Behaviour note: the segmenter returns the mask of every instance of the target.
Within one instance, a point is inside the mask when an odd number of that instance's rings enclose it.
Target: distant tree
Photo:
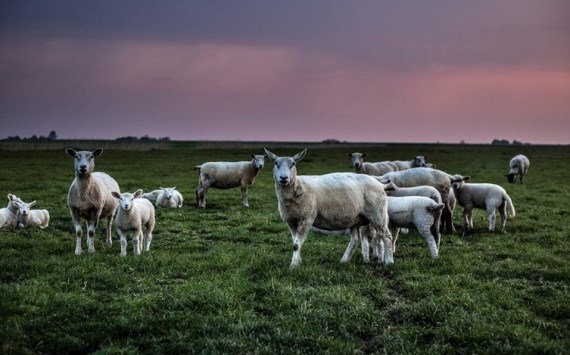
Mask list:
[[[47,138],[49,140],[56,140],[57,138],[57,134],[55,130],[51,130]]]
[[[513,140],[512,145],[523,145],[523,143],[519,141],[518,142],[515,138],[515,140]]]
[[[322,141],[322,143],[331,144],[336,144],[340,143],[340,141],[336,139],[326,139]]]
[[[460,140],[460,144],[466,144],[465,140],[461,139],[463,140]]]
[[[504,139],[498,140],[500,139],[494,139],[491,144],[494,145],[508,145],[510,144],[508,140]]]

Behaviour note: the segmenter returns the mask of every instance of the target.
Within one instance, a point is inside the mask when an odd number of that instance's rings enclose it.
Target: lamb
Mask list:
[[[48,227],[50,219],[49,211],[45,209],[37,210],[31,210],[30,208],[36,204],[36,200],[28,203],[16,201],[15,204],[19,207],[18,222],[18,227],[22,228],[33,227],[38,227],[41,229]]]
[[[0,228],[15,228],[18,223],[18,219],[19,209],[17,205],[18,202],[24,202],[15,195],[11,194],[7,194],[8,202],[9,200],[7,207],[0,209]]]
[[[306,155],[306,149],[292,157],[279,157],[265,148],[266,155],[274,162],[273,176],[278,204],[278,210],[283,221],[288,225],[293,240],[293,253],[290,267],[295,268],[301,263],[301,248],[312,226],[325,230],[335,230],[350,229],[351,235],[351,240],[340,262],[347,262],[351,259],[360,236],[360,227],[369,223],[374,231],[379,234],[386,246],[386,252],[383,259],[385,265],[393,264],[393,259],[391,237],[388,228],[388,217],[385,192],[382,184],[372,177],[364,174],[344,173],[334,173],[317,176],[297,176],[296,164]],[[363,239],[363,255],[365,263],[369,261],[369,256],[367,239]]]
[[[121,256],[126,256],[127,240],[127,233],[133,231],[132,241],[134,254],[140,255],[142,251],[148,251],[152,240],[152,234],[155,224],[155,210],[153,205],[148,199],[140,198],[144,190],[140,189],[132,193],[124,193],[120,194],[114,190],[112,194],[119,202],[119,207],[117,211],[115,222],[120,237],[121,251]],[[145,227],[144,236],[142,230],[143,226]]]
[[[390,188],[385,189],[388,196],[396,197],[411,196],[421,196],[429,198],[433,200],[437,203],[441,203],[442,201],[441,195],[437,189],[431,186],[426,185],[411,187],[399,187],[393,183],[389,183]]]
[[[157,207],[162,207],[181,208],[183,203],[183,197],[181,193],[175,187],[167,188],[160,187],[161,191],[156,200],[155,205]]]
[[[452,188],[449,191],[448,200],[450,215],[453,216],[453,213],[456,206],[456,200],[454,192]],[[454,229],[452,224],[450,227],[448,224],[449,223],[449,219],[441,219],[440,224],[440,231]]]
[[[463,213],[464,223],[464,235],[473,230],[473,221],[472,212],[473,208],[483,209],[487,211],[488,223],[488,228],[489,232],[494,231],[495,221],[495,210],[498,209],[501,219],[501,229],[504,233],[507,215],[510,219],[515,217],[515,210],[511,199],[506,192],[501,186],[487,183],[465,183],[470,180],[469,176],[456,175],[450,178],[457,201],[464,209]]]
[[[157,189],[147,193],[143,193],[141,197],[146,199],[153,203],[156,203],[158,196],[164,191],[161,189]]]
[[[237,187],[241,187],[242,197],[242,203],[245,207],[249,207],[248,198],[248,187],[253,184],[256,177],[262,169],[264,165],[264,160],[266,155],[257,155],[251,154],[252,161],[228,162],[209,162],[196,166],[199,171],[199,185],[196,191],[196,202],[199,207],[206,208],[206,198],[207,190],[211,187],[219,189],[227,189]]]
[[[99,148],[92,151],[77,151],[71,148],[65,148],[65,152],[74,158],[75,177],[69,189],[67,201],[73,223],[75,227],[76,241],[75,255],[80,255],[82,252],[82,242],[83,230],[81,226],[81,218],[86,219],[88,236],[87,237],[88,252],[95,252],[94,241],[95,231],[98,223],[101,218],[107,218],[107,223],[106,228],[107,244],[112,245],[112,235],[111,231],[112,227],[113,215],[118,205],[118,200],[112,195],[112,191],[120,191],[118,183],[109,175],[103,172],[93,172],[95,164],[95,157],[102,155],[103,149]]]
[[[509,173],[505,175],[510,183],[515,183],[516,177],[518,174],[521,185],[530,165],[529,159],[525,156],[521,154],[515,156],[511,159],[509,164],[510,168]]]
[[[452,176],[440,170],[429,168],[419,167],[417,168],[394,172],[387,173],[378,178],[382,183],[392,182],[399,187],[413,187],[423,185],[431,186],[437,189],[441,196],[441,200],[445,205],[441,218],[442,222],[447,226],[446,232],[451,234],[455,230],[452,219],[452,211],[449,202],[449,192],[451,188],[451,183],[450,179]]]
[[[381,176],[388,172],[399,171],[419,167],[424,167],[426,164],[426,157],[422,156],[417,156],[409,161],[384,161],[372,163],[362,161],[368,155],[365,153],[354,152],[346,154],[351,158],[353,167],[355,172],[360,173],[377,176]]]

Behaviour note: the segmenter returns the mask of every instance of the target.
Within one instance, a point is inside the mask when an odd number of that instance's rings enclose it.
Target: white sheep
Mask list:
[[[152,234],[155,223],[155,210],[153,205],[149,200],[140,197],[144,191],[140,189],[132,193],[124,193],[112,192],[112,195],[119,200],[119,207],[116,214],[115,223],[120,236],[121,252],[121,256],[126,256],[127,240],[127,233],[133,231],[132,239],[134,255],[140,255],[142,251],[148,251],[152,240]],[[143,225],[145,229],[143,238]]]
[[[162,207],[181,208],[183,204],[183,197],[181,193],[175,187],[167,188],[160,187],[161,191],[156,200],[155,205],[157,207]]]
[[[439,192],[435,187],[426,185],[411,187],[399,187],[393,183],[389,183],[385,189],[388,196],[398,197],[411,196],[421,196],[429,198],[433,200],[438,203],[442,202],[441,194]]]
[[[157,189],[147,193],[142,193],[144,194],[140,197],[146,199],[153,203],[153,204],[156,203],[158,196],[164,191],[161,189]]]
[[[426,164],[426,157],[422,156],[417,156],[408,161],[384,161],[371,163],[369,162],[364,162],[363,158],[367,157],[366,153],[355,152],[346,154],[351,158],[353,168],[356,173],[362,173],[375,176],[380,176],[389,172],[398,171],[419,167],[424,167]]]
[[[509,173],[505,175],[510,183],[515,183],[516,177],[518,174],[520,183],[522,184],[525,176],[527,172],[530,165],[530,161],[525,155],[520,154],[513,157],[510,161],[509,165],[510,169]]]
[[[66,153],[74,158],[75,177],[69,189],[67,201],[70,212],[75,229],[76,239],[76,245],[75,254],[79,256],[82,252],[82,242],[83,230],[81,226],[81,218],[85,219],[87,224],[87,243],[89,252],[95,252],[94,241],[95,230],[100,219],[107,218],[106,233],[107,244],[112,245],[112,225],[113,215],[118,205],[118,200],[112,196],[112,191],[120,191],[119,186],[113,178],[104,172],[93,172],[95,164],[95,157],[102,155],[103,149],[98,148],[93,151],[77,151],[71,148],[65,148]]]
[[[38,227],[41,229],[48,227],[50,219],[49,211],[45,209],[39,209],[33,210],[29,209],[36,204],[36,200],[29,203],[21,202],[16,201],[15,203],[18,207],[19,211],[18,216],[18,227],[22,228],[33,227]]]
[[[515,210],[511,199],[503,188],[498,185],[486,183],[465,183],[470,180],[469,176],[456,175],[450,178],[457,201],[464,209],[463,213],[464,223],[464,235],[473,229],[473,221],[472,210],[475,208],[486,210],[488,218],[488,228],[489,232],[494,231],[495,221],[495,210],[498,209],[501,220],[501,229],[504,233],[507,216],[510,218],[515,218]]]
[[[335,230],[350,229],[351,235],[351,240],[340,262],[347,262],[351,259],[360,237],[360,227],[369,223],[386,245],[386,252],[384,256],[384,264],[393,264],[393,259],[390,233],[388,229],[388,216],[384,186],[371,176],[351,173],[334,173],[317,176],[297,176],[296,163],[306,155],[306,149],[292,157],[279,157],[265,149],[267,156],[274,161],[273,175],[280,216],[288,226],[292,237],[293,244],[292,269],[301,263],[301,248],[306,239],[308,232],[314,227],[325,230]],[[364,244],[365,239],[363,237],[363,256],[365,262],[369,261],[368,243]]]
[[[8,202],[7,207],[0,209],[0,228],[15,228],[18,224],[18,217],[19,209],[16,203],[23,201],[15,195],[11,194],[7,194]]]
[[[210,187],[220,189],[225,189],[241,187],[242,197],[242,204],[249,208],[248,195],[248,187],[253,184],[256,177],[262,169],[264,165],[264,160],[266,155],[257,155],[251,154],[252,161],[228,162],[209,162],[196,166],[199,171],[199,185],[196,191],[196,202],[199,207],[206,208],[206,197],[207,191]]]
[[[451,186],[450,175],[440,170],[429,168],[419,167],[417,168],[394,172],[387,173],[378,178],[383,183],[392,182],[401,188],[404,187],[412,187],[424,185],[432,186],[437,189],[441,196],[442,201],[445,205],[441,219],[444,224],[445,222],[447,234],[455,231],[452,219],[452,211],[449,202],[449,193]]]

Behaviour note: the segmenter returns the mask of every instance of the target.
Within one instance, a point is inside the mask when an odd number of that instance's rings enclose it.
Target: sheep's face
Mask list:
[[[262,169],[264,165],[264,160],[266,155],[255,155],[253,154],[251,155],[252,159],[252,163],[254,168],[258,169]]]
[[[306,149],[292,157],[279,157],[269,151],[265,149],[267,155],[270,159],[274,161],[273,177],[276,183],[282,186],[285,186],[294,183],[297,175],[296,166],[296,162],[300,161],[305,155],[308,149]]]
[[[413,160],[413,166],[416,167],[426,167],[426,163],[425,160],[428,159],[424,156],[415,156]]]
[[[133,205],[133,201],[135,198],[134,194],[128,193],[124,193],[119,196],[119,202],[121,209],[122,209],[126,211],[132,210],[131,209]]]
[[[362,166],[363,162],[363,158],[364,158],[368,155],[356,152],[355,153],[351,153],[347,154],[351,159],[353,168],[357,170],[360,170]]]
[[[452,188],[455,190],[459,190],[465,186],[465,182],[471,179],[470,178],[469,176],[464,177],[460,175],[455,175],[455,176],[451,178]]]
[[[163,192],[163,197],[170,200],[173,196],[173,195],[175,188],[175,187],[171,188],[162,188]]]
[[[30,203],[26,203],[20,200],[16,202],[16,204],[18,208],[18,213],[23,216],[25,217],[29,215],[30,211],[30,208],[37,202],[35,201],[34,201]]]
[[[17,208],[18,210],[18,204],[24,203],[23,202],[23,200],[22,200],[15,195],[11,194],[6,195],[8,196],[9,203],[8,204],[8,208],[11,208],[14,213]]]
[[[510,173],[504,176],[508,177],[507,178],[509,183],[513,183],[515,182],[515,178],[516,174],[514,173]]]
[[[100,148],[96,149],[93,151],[76,151],[70,148],[66,148],[66,153],[74,158],[74,166],[77,176],[86,176],[90,174],[93,170],[95,166],[95,158],[101,154],[103,150]]]

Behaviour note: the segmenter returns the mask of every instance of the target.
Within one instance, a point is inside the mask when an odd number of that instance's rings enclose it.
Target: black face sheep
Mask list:
[[[153,204],[148,200],[141,197],[143,191],[139,189],[133,193],[124,193],[112,192],[113,196],[119,200],[119,206],[116,217],[115,222],[120,237],[121,251],[121,256],[126,256],[127,240],[127,232],[133,232],[132,239],[134,254],[140,255],[142,251],[148,251],[152,240],[152,234],[155,223],[155,210]],[[143,226],[145,229],[143,238]]]
[[[511,218],[515,218],[515,210],[511,199],[503,188],[498,185],[486,183],[465,183],[470,180],[469,176],[456,175],[450,178],[457,201],[464,209],[463,213],[464,223],[464,235],[473,229],[473,221],[472,210],[475,208],[486,210],[488,218],[488,229],[490,232],[494,231],[495,221],[495,210],[498,210],[501,218],[501,231],[505,230],[507,216]]]
[[[388,216],[384,186],[378,181],[369,175],[349,173],[334,173],[317,176],[297,176],[296,164],[306,155],[306,149],[292,157],[279,157],[265,149],[266,154],[274,163],[273,175],[280,216],[288,226],[292,237],[293,245],[292,268],[298,266],[301,261],[301,249],[312,226],[325,230],[334,230],[351,229],[351,240],[340,262],[347,262],[351,259],[360,237],[359,227],[369,224],[386,244],[385,264],[393,264],[393,259],[390,233],[388,229]],[[367,251],[363,255],[368,262],[368,244],[362,246]]]
[[[525,155],[520,154],[513,157],[510,161],[509,165],[510,169],[509,173],[505,175],[510,183],[514,183],[518,174],[519,180],[522,185],[524,178],[526,174],[530,165],[529,159]]]
[[[248,187],[253,184],[256,177],[263,168],[265,155],[257,155],[251,154],[252,161],[230,162],[209,162],[196,166],[199,171],[199,185],[196,191],[196,202],[199,207],[206,208],[206,197],[207,191],[210,187],[220,189],[225,189],[241,187],[242,197],[242,204],[249,208],[248,195]]]
[[[118,200],[112,195],[112,191],[120,191],[118,184],[112,177],[103,172],[93,172],[95,164],[95,157],[102,155],[103,149],[99,148],[92,151],[77,151],[71,148],[64,149],[68,155],[74,158],[75,177],[69,189],[67,201],[69,209],[76,232],[76,245],[75,254],[80,255],[82,252],[82,244],[83,230],[81,224],[81,218],[86,220],[88,233],[87,240],[88,252],[95,252],[94,241],[95,231],[100,218],[107,218],[106,232],[108,245],[112,245],[112,233],[111,235],[113,215],[118,205]]]

